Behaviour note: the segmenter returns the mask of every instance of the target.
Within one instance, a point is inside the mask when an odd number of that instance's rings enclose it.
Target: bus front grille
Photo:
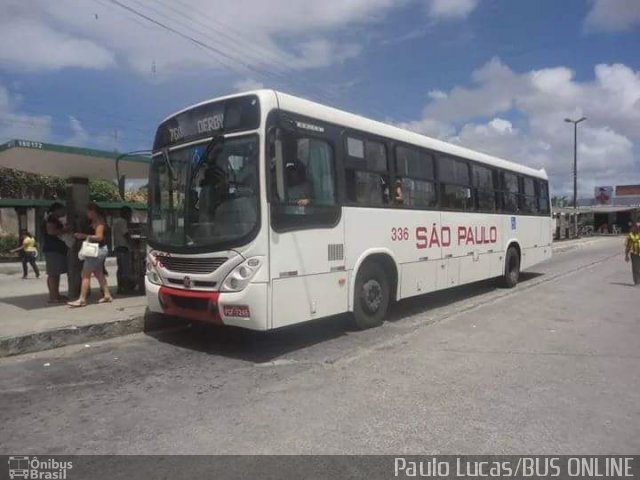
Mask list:
[[[212,273],[228,260],[226,257],[214,257],[190,258],[159,255],[156,258],[160,265],[167,270],[178,273],[193,274],[208,274]]]

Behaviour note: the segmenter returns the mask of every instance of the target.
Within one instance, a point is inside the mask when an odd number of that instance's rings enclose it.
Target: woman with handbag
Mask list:
[[[80,297],[76,300],[68,303],[70,307],[75,308],[85,306],[90,288],[90,284],[91,274],[95,275],[103,294],[97,303],[110,303],[112,298],[103,270],[104,264],[108,251],[106,236],[106,225],[102,211],[95,203],[91,202],[87,208],[87,217],[90,222],[88,233],[74,233],[75,239],[84,240],[78,256],[84,261],[82,271],[82,276]]]

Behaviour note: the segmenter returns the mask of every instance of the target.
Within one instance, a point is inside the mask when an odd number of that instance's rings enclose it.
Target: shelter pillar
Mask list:
[[[89,194],[88,179],[81,177],[71,177],[67,179],[66,198],[66,204],[68,223],[71,228],[72,232],[85,232],[89,224],[86,217],[86,208],[89,202]],[[68,277],[69,295],[73,298],[79,297],[81,280],[81,269],[82,265],[78,257],[78,253],[82,242],[76,240],[68,253]]]

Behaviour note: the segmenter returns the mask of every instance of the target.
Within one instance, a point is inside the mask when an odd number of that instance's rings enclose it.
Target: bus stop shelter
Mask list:
[[[151,157],[141,154],[124,156],[121,153],[17,139],[0,145],[0,166],[25,172],[66,178],[66,201],[67,217],[75,229],[84,218],[84,213],[89,200],[88,179],[110,179],[117,180],[122,192],[126,180],[147,180]],[[72,294],[79,289],[79,279],[80,267],[77,257],[77,252],[70,252],[69,290]]]

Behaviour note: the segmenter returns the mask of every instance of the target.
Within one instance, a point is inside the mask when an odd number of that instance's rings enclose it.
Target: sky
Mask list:
[[[579,195],[591,197],[594,186],[640,183],[640,0],[295,0],[0,0],[0,143],[15,138],[121,151],[149,148],[157,124],[170,113],[209,98],[255,88],[274,88],[537,168],[545,168],[550,175],[553,194],[562,195],[572,191],[573,127],[563,119],[588,117],[579,127]]]

